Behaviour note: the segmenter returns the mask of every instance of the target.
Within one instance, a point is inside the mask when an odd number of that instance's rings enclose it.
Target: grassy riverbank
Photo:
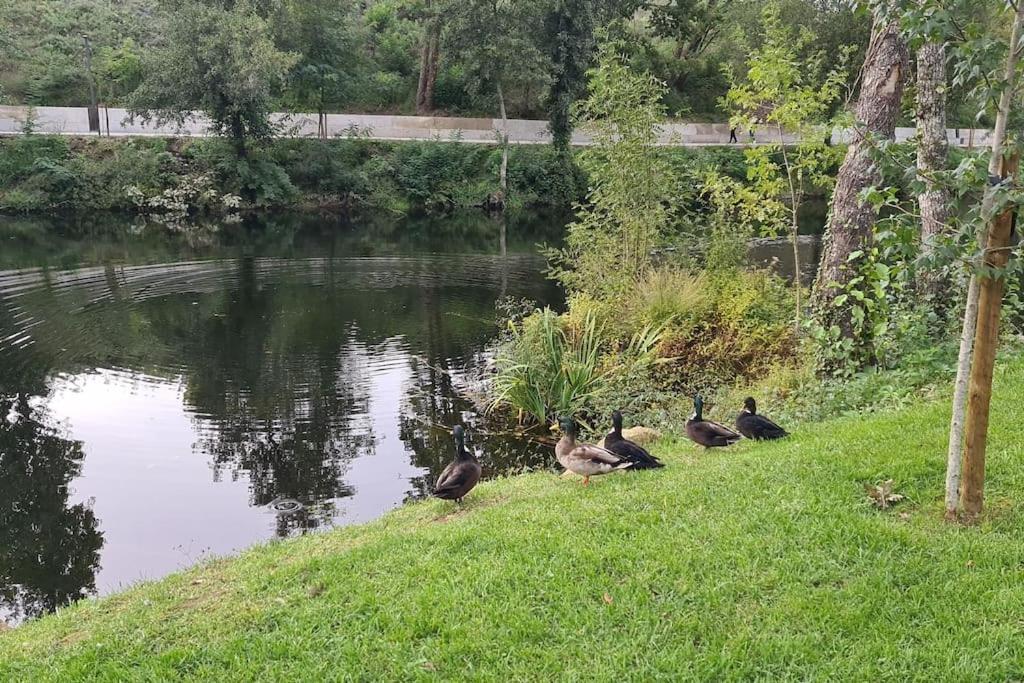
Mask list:
[[[817,679],[840,680],[1010,680],[1024,676],[1024,445],[1018,432],[1016,397],[1024,391],[1024,361],[1012,360],[997,372],[989,462],[988,513],[979,528],[959,528],[940,521],[947,404],[919,403],[899,412],[805,424],[782,444],[745,443],[729,451],[703,452],[687,442],[669,441],[657,448],[669,465],[666,470],[604,477],[583,488],[578,482],[543,472],[482,484],[461,512],[438,500],[407,506],[372,524],[265,546],[100,601],[88,601],[0,636],[0,680],[488,680]],[[863,485],[891,478],[910,501],[886,512],[867,505]]]

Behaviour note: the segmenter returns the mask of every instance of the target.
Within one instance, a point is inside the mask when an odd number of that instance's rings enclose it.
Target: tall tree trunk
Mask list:
[[[859,200],[861,190],[880,182],[880,173],[871,157],[871,136],[893,137],[909,61],[908,51],[896,22],[885,24],[876,18],[862,73],[862,85],[855,111],[857,131],[838,174],[825,235],[821,264],[813,289],[812,306],[819,321],[826,329],[837,326],[843,338],[853,339],[851,298],[840,306],[834,302],[838,290],[844,290],[856,272],[848,267],[849,254],[869,246],[876,214],[870,205]]]
[[[794,266],[794,292],[795,300],[794,323],[794,334],[799,338],[802,319],[802,292],[801,269],[799,250],[799,210],[802,197],[797,191],[793,170],[788,159],[788,154],[784,139],[784,132],[781,124],[776,123],[790,194],[791,239],[793,252]]]
[[[949,217],[947,190],[935,181],[934,174],[946,168],[948,146],[946,126],[945,66],[945,50],[943,42],[935,41],[922,44],[917,53],[917,102],[916,121],[918,138],[917,157],[918,178],[924,182],[924,191],[917,196],[922,221],[921,236],[922,254],[927,255],[933,251],[935,241],[944,234]],[[917,283],[918,291],[941,306],[941,297],[949,285],[949,280],[933,269],[922,269],[918,274]]]
[[[437,74],[439,54],[440,24],[439,20],[435,18],[427,26],[424,34],[421,54],[420,71],[416,99],[416,109],[418,114],[427,114],[433,111],[433,95]]]
[[[502,121],[502,130],[500,133],[500,139],[502,147],[502,155],[499,176],[499,183],[502,195],[502,203],[504,204],[507,200],[507,180],[508,150],[509,142],[507,120],[505,101],[500,80],[497,84],[497,93],[499,104],[500,114]]]
[[[971,275],[964,315],[954,391],[947,462],[946,491],[946,519],[956,519],[958,503],[957,499],[961,473],[961,451],[964,439],[964,428],[972,361],[973,344],[978,320],[980,289],[980,280],[976,269]],[[1004,144],[1016,79],[1016,70],[1020,55],[1018,49],[1024,17],[1024,2],[1018,2],[1010,37],[1009,49],[1004,72],[1004,88],[1001,94],[991,141],[989,176],[997,176],[1001,168]],[[976,234],[979,251],[988,245],[988,223],[981,222]],[[988,190],[984,196],[981,214],[987,217],[994,202],[994,193]],[[975,266],[980,265],[980,261],[975,261]]]
[[[995,357],[998,346],[1001,308],[1005,282],[1003,275],[986,274],[979,278],[978,313],[973,358],[970,375],[965,427],[963,462],[963,474],[960,501],[965,522],[975,522],[982,511],[983,500],[987,438]],[[985,265],[997,273],[1006,267],[1009,256],[1008,250],[1012,231],[1014,208],[1009,208],[995,219],[989,232],[984,260]],[[1017,175],[1019,156],[1015,155],[1009,160],[1005,160],[1000,175],[1004,178]]]
[[[243,159],[248,156],[248,152],[246,144],[244,124],[239,114],[232,114],[230,119],[231,137],[235,149],[236,155],[239,159]]]

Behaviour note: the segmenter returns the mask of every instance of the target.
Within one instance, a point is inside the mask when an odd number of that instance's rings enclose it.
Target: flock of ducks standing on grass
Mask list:
[[[624,469],[638,470],[664,467],[663,463],[641,446],[624,437],[622,431],[622,414],[617,410],[612,413],[612,431],[605,437],[603,446],[577,442],[578,426],[573,417],[560,417],[559,424],[562,436],[555,446],[555,454],[558,461],[567,471],[583,476],[583,485],[588,485],[590,477]],[[737,417],[735,431],[721,424],[703,418],[704,401],[699,394],[694,399],[694,412],[685,424],[686,434],[692,441],[707,448],[729,446],[744,438],[755,440],[772,440],[786,437],[789,432],[758,412],[755,400],[749,397],[745,399],[743,409]],[[459,503],[479,482],[482,472],[481,466],[476,456],[465,448],[465,430],[459,425],[453,429],[457,456],[442,472],[435,485],[433,496]]]

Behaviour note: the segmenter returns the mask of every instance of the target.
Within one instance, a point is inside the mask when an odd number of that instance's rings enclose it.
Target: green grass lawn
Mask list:
[[[621,473],[593,480],[590,487],[544,472],[481,484],[462,511],[436,500],[404,507],[372,524],[272,544],[107,598],[88,601],[0,635],[0,680],[454,680],[878,680],[1024,680],[1024,454],[1016,398],[1024,393],[1024,363],[1015,361],[998,371],[988,466],[987,513],[979,528],[963,528],[940,521],[948,405],[927,403],[897,413],[803,425],[788,441],[707,452],[686,442],[665,442],[655,449],[669,465],[662,471]],[[892,478],[910,501],[886,512],[868,506],[862,485]]]

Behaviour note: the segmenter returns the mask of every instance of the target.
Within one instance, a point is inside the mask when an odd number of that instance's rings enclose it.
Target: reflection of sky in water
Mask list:
[[[204,555],[222,555],[234,552],[275,535],[277,513],[264,506],[250,507],[250,483],[246,476],[212,478],[209,455],[197,449],[196,423],[184,403],[184,389],[178,380],[140,379],[121,372],[103,371],[57,378],[49,405],[53,417],[66,423],[69,438],[82,441],[85,455],[82,476],[73,483],[70,501],[90,504],[99,520],[105,541],[96,588],[103,594],[139,579],[159,576],[194,563]],[[399,437],[398,411],[405,384],[409,378],[408,366],[394,362],[397,350],[393,345],[382,370],[373,374],[368,413],[376,450],[349,463],[344,477],[354,494],[333,500],[335,522],[348,523],[367,521],[402,503],[410,493],[409,480],[427,471],[410,463],[409,450]]]

